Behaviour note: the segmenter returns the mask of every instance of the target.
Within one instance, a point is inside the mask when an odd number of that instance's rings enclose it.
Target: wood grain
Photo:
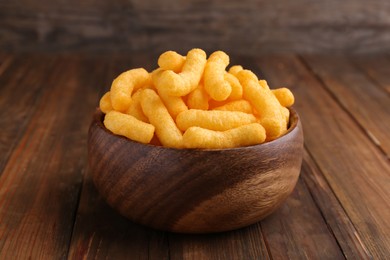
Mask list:
[[[271,256],[267,250],[262,233],[260,224],[258,223],[239,230],[220,233],[204,235],[193,235],[185,234],[169,233],[169,237],[170,259],[174,260],[183,259],[200,259],[204,260],[225,259],[271,259]]]
[[[68,73],[51,73],[45,84],[48,91],[42,96],[41,101],[37,104],[33,117],[29,123],[23,136],[18,144],[13,150],[0,178],[0,223],[0,258],[4,259],[49,258],[66,258],[76,208],[86,154],[86,125],[80,122],[88,121],[96,101],[97,97],[96,85],[101,74],[104,70],[104,66],[96,66],[91,70],[92,62],[82,62],[78,59],[66,59],[59,63],[55,70]]]
[[[316,204],[319,208],[324,219],[337,240],[337,242],[341,248],[346,259],[372,259],[372,257],[363,243],[356,229],[343,208],[340,204],[328,183],[308,152],[305,149],[301,176],[309,190]]]
[[[335,238],[328,228],[326,223],[322,217],[320,212],[316,206],[304,182],[299,180],[295,190],[283,206],[271,216],[262,221],[262,228],[263,234],[268,243],[270,252],[273,259],[344,259],[344,255],[339,247]],[[312,239],[311,243],[307,243],[308,239]]]
[[[318,209],[317,202],[313,198],[305,182],[302,179],[309,173],[302,169],[300,178],[294,191],[281,208],[262,222],[262,229],[265,240],[266,239],[272,259],[283,259],[287,258],[294,259],[300,259],[304,258],[311,259],[343,259],[344,256],[351,255],[351,251],[340,249],[338,239],[335,238],[332,230],[329,230],[327,220],[322,217],[322,209]],[[242,56],[232,58],[233,64],[245,64],[245,67],[254,71],[259,75],[261,74],[253,59]],[[316,237],[309,243],[306,242],[309,237]]]
[[[162,232],[153,230],[136,224],[123,217],[107,205],[97,191],[88,173],[84,180],[80,205],[77,212],[76,224],[74,228],[68,259],[104,259],[108,258],[113,259],[169,259],[168,239],[168,235]]]
[[[350,61],[344,56],[323,56],[325,57],[303,56],[304,62],[307,62],[312,71],[317,75],[319,79],[334,96],[334,97],[361,125],[368,135],[387,155],[390,159],[390,119],[390,95],[388,95],[379,87],[352,65]]]
[[[128,51],[151,50],[159,52],[169,49],[184,51],[194,47],[199,47],[209,50],[221,49],[234,53],[254,54],[261,52],[329,52],[366,53],[390,51],[390,3],[385,0],[378,0],[368,4],[364,1],[339,1],[335,0],[321,1],[300,0],[292,2],[284,0],[277,3],[266,1],[247,0],[238,2],[233,0],[223,1],[212,0],[207,2],[194,0],[184,2],[132,1],[119,0],[112,4],[104,0],[90,1],[38,1],[0,1],[0,28],[1,48],[9,50],[36,51],[56,50],[61,51],[78,50],[99,51]]]
[[[99,259],[103,258],[126,259],[169,259],[169,254],[168,239],[167,234],[138,225],[121,216],[104,202],[103,198],[98,195],[89,173],[84,178],[83,186],[81,192],[79,204],[68,255],[68,259]],[[144,67],[150,70],[154,67],[152,64],[153,58],[147,53],[141,53],[134,56],[110,56],[103,59],[110,63],[102,81],[103,90],[102,88],[99,96],[109,89],[112,79],[124,71],[136,67]],[[83,171],[88,171],[86,165]],[[92,119],[92,115],[88,120],[89,123]]]
[[[0,76],[2,76],[2,75],[6,69],[7,68],[8,68],[10,64],[13,59],[13,56],[5,53],[0,52]]]
[[[234,231],[208,235],[194,235],[167,233],[154,230],[133,223],[121,216],[108,206],[98,194],[88,174],[83,187],[78,215],[70,249],[69,259],[98,259],[108,257],[118,259],[228,259],[236,258],[239,259],[269,259],[266,247],[262,238],[260,226],[256,224],[244,229]]]
[[[27,60],[19,56],[14,58],[13,61],[5,57],[1,64],[0,71],[5,75],[0,75],[0,108],[0,123],[1,127],[0,144],[0,176],[10,155],[24,133],[30,120],[34,113],[37,105],[42,97],[42,93],[49,90],[41,87],[44,82],[49,78],[49,74],[52,74],[51,80],[54,80],[53,76],[56,76],[61,71],[49,69],[53,66],[57,69],[58,65],[53,58],[46,58],[43,64],[42,57],[32,56]]]
[[[355,65],[361,69],[362,73],[372,80],[372,82],[386,90],[389,95],[390,93],[390,57],[383,54],[376,55],[372,55],[356,56],[350,58]]]
[[[387,221],[390,217],[390,207],[389,202],[390,190],[388,190],[390,166],[386,158],[349,116],[339,105],[302,63],[293,56],[269,56],[257,60],[261,70],[272,86],[284,85],[292,89],[296,96],[296,109],[300,112],[305,134],[305,144],[310,151],[314,159],[351,220],[368,252],[375,258],[387,258],[390,245],[389,231],[390,227]]]
[[[258,145],[229,149],[174,149],[142,144],[113,134],[106,129],[103,124],[104,115],[100,110],[96,112],[89,131],[88,150],[89,167],[96,187],[109,204],[122,214],[135,222],[159,229],[184,233],[205,233],[218,232],[236,229],[255,223],[271,213],[283,202],[292,191],[297,180],[301,166],[303,138],[298,115],[291,108],[290,127],[286,134],[273,141]]]
[[[335,98],[334,92],[322,84],[311,65],[291,55],[276,55],[254,59],[248,56],[231,56],[232,63],[244,65],[268,80],[271,86],[285,85],[292,88],[297,99],[296,107],[302,118],[306,143],[306,150],[300,179],[294,191],[280,209],[260,223],[235,231],[204,235],[189,235],[160,232],[133,223],[118,214],[106,204],[97,192],[88,173],[86,148],[87,130],[94,109],[102,92],[108,89],[113,78],[126,69],[145,66],[149,71],[156,66],[156,57],[152,51],[128,55],[77,55],[13,54],[0,52],[0,259],[100,259],[104,258],[127,259],[243,259],[314,258],[386,259],[390,251],[389,232],[389,160],[368,136],[348,108]],[[345,83],[335,71],[335,77],[346,89],[351,79],[367,78],[369,88],[361,88],[361,92],[370,95],[373,87],[387,96],[388,74],[388,55],[353,57],[334,65],[350,73],[362,74],[355,77],[349,75]],[[30,1],[20,10],[37,10],[48,15],[56,5],[60,11],[97,14],[101,8],[119,8],[120,2],[112,3],[88,0],[75,4],[76,8],[56,0],[42,9],[41,3]],[[355,90],[346,90],[349,99],[360,99]],[[2,1],[0,13],[16,4]],[[136,3],[137,8],[149,9],[148,3]],[[341,58],[333,58],[336,63]]]

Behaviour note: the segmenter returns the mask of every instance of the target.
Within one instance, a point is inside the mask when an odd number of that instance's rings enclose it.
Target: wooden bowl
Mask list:
[[[294,189],[300,172],[303,150],[303,137],[301,125],[296,110],[290,109],[291,113],[289,130],[285,135],[273,141],[258,145],[229,149],[175,149],[143,144],[112,134],[102,123],[104,116],[100,110],[96,111],[89,132],[88,148],[89,152],[89,165],[93,180],[99,192],[110,205],[132,221],[161,230],[185,233],[205,233],[232,230],[258,222],[278,208]]]

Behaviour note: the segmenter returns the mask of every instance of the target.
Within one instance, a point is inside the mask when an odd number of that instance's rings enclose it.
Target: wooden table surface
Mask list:
[[[292,89],[296,97],[295,107],[300,115],[304,127],[305,147],[304,160],[300,177],[294,192],[276,212],[262,221],[246,228],[229,232],[204,235],[177,234],[153,230],[133,223],[120,216],[103,201],[95,189],[88,172],[87,161],[87,130],[99,98],[110,86],[111,80],[123,70],[141,66],[150,70],[156,66],[156,55],[146,54],[99,56],[76,54],[0,54],[0,259],[251,259],[390,259],[390,57],[385,55],[348,57],[343,56],[279,55],[252,57],[232,57],[232,62],[253,70],[268,81],[272,87],[286,86]]]

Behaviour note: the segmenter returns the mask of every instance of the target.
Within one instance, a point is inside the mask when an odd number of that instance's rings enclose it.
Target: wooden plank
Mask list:
[[[103,62],[90,61],[82,62],[77,58],[63,58],[54,69],[55,73],[50,73],[42,87],[50,89],[44,95],[39,103],[32,119],[28,125],[27,129],[19,143],[14,149],[0,178],[0,259],[24,259],[28,258],[37,259],[65,258],[67,254],[83,172],[86,161],[86,134],[89,120],[93,112],[101,77],[105,70]]]
[[[112,4],[102,0],[73,2],[71,6],[63,1],[50,1],[46,0],[37,2],[26,0],[16,1],[1,1],[0,6],[1,48],[12,50],[36,51],[80,49],[92,51],[117,50],[125,51],[152,50],[161,51],[169,49],[185,51],[195,46],[210,50],[221,49],[231,52],[251,54],[280,51],[311,52],[333,52],[364,53],[390,51],[390,3],[386,0],[378,0],[367,5],[365,1],[339,1],[335,0],[321,1],[299,0],[293,2],[285,0],[277,3],[252,0],[241,2],[232,0],[224,1],[211,0],[206,3],[196,0],[183,2],[135,1],[131,2],[122,0]],[[230,28],[241,28],[234,31]]]
[[[345,259],[337,243],[324,221],[304,183],[300,179],[294,192],[284,204],[281,208],[260,223],[251,226],[247,228],[221,234],[203,235],[194,236],[188,235],[172,234],[169,241],[170,249],[170,254],[172,259],[262,259],[267,256],[265,249],[259,250],[266,245],[263,239],[267,242],[269,253],[272,259],[280,259],[289,258],[294,259],[299,258],[320,259],[326,257],[330,259]],[[310,243],[306,240],[310,237]],[[240,239],[235,237],[240,235]],[[317,239],[311,239],[313,237]]]
[[[50,68],[55,64],[55,59],[51,58],[43,59],[45,62],[42,61],[42,57],[32,56],[30,54],[29,58],[16,57],[12,62],[5,60],[1,67],[3,74],[0,79],[0,125],[2,126],[0,138],[0,176],[11,153],[25,131],[29,121],[34,113],[35,107],[38,103],[42,95],[43,90],[41,86],[45,81],[50,73],[55,73]]]
[[[318,259],[327,258],[332,259],[344,259],[343,253],[333,235],[329,230],[326,222],[322,217],[322,212],[318,210],[317,206],[312,197],[306,185],[302,180],[302,176],[308,173],[302,171],[301,176],[296,188],[293,193],[278,211],[277,211],[262,222],[262,229],[264,237],[268,244],[270,253],[273,259],[282,259],[286,258],[297,259],[301,258]],[[239,56],[241,57],[233,57],[232,61],[236,64],[242,64],[247,68],[256,71],[257,67],[253,60],[247,57]],[[310,237],[317,237],[308,243],[306,239]]]
[[[340,203],[329,186],[326,180],[311,157],[305,149],[301,176],[313,197],[317,206],[318,206],[327,224],[336,238],[338,243],[342,249],[343,253],[347,259],[372,259],[372,257],[366,248],[351,221]]]
[[[324,56],[318,57],[305,55],[303,59],[324,84],[328,90],[332,92],[334,97],[362,126],[370,137],[387,155],[390,159],[390,95],[388,95],[380,88],[379,88],[357,68],[351,65],[350,61],[344,56]]]
[[[345,252],[342,252],[332,231],[328,229],[328,221],[322,217],[322,208],[319,209],[317,203],[313,199],[311,192],[303,180],[305,175],[312,174],[303,168],[300,179],[295,190],[281,208],[262,222],[262,228],[263,234],[268,245],[273,259],[282,259],[286,258],[297,259],[305,258],[314,259],[321,259],[325,258],[334,259],[343,259]],[[244,64],[246,68],[251,69],[258,72],[258,68],[251,58],[243,56],[231,58],[234,64]],[[306,239],[313,237],[317,239],[312,239],[309,243]],[[346,250],[347,254],[351,255],[350,251]]]
[[[0,76],[2,76],[2,75],[6,69],[7,68],[8,68],[10,64],[13,59],[13,56],[5,53],[0,53]]]
[[[265,243],[262,236],[260,223],[238,230],[220,233],[199,235],[179,234],[170,233],[169,237],[170,259],[229,259],[270,259]]]
[[[344,259],[343,253],[339,247],[335,238],[328,228],[326,223],[322,217],[321,213],[315,204],[304,182],[300,178],[294,191],[285,203],[272,215],[267,218],[261,223],[263,233],[269,247],[270,253],[273,259]]]
[[[384,54],[380,54],[378,55],[364,55],[354,56],[350,58],[355,65],[361,69],[364,74],[368,77],[375,83],[384,89],[390,94],[390,58]]]
[[[121,259],[168,259],[169,255],[168,238],[166,233],[154,230],[135,224],[121,216],[107,205],[97,192],[93,184],[89,174],[88,173],[85,177],[80,197],[80,200],[68,255],[68,259],[100,259],[104,258]],[[109,89],[112,80],[123,71],[137,67],[143,67],[150,71],[154,66],[155,58],[152,58],[151,53],[141,53],[131,56],[124,55],[120,56],[113,55],[110,59],[110,66],[105,75],[102,81],[104,86],[99,95],[100,96]],[[88,167],[85,165],[85,172]],[[98,97],[95,102],[97,105]]]
[[[167,258],[168,242],[165,237],[164,233],[153,231],[134,224],[121,218],[111,210],[107,210],[107,206],[102,201],[90,202],[97,196],[95,191],[91,187],[88,179],[84,186],[81,197],[80,206],[73,235],[69,256],[76,259],[81,257],[90,258],[103,258],[108,255],[117,258],[122,258],[126,255],[132,258],[142,258],[148,254],[153,259]],[[261,231],[257,228],[249,228],[248,231],[232,232],[233,234],[224,238],[219,234],[210,239],[208,236],[197,236],[174,234],[169,235],[169,246],[170,257],[175,258],[188,258],[199,256],[200,248],[204,251],[200,254],[205,257],[209,256],[220,257],[233,255],[250,256],[268,256],[264,242],[261,238]],[[154,66],[150,64],[151,57],[137,55],[138,62],[132,62],[148,68],[153,68]],[[112,225],[104,231],[100,231],[99,226],[105,225],[108,218],[111,223],[120,223],[117,225]],[[119,70],[134,67],[130,64],[126,64],[126,60],[121,60],[122,65],[118,65]],[[123,235],[116,238],[108,234],[116,234],[118,233]],[[131,246],[127,243],[121,241],[133,241]],[[213,244],[218,245],[218,251]],[[103,218],[94,218],[99,215]],[[117,58],[116,63],[118,66]]]
[[[84,181],[80,203],[77,214],[76,224],[74,228],[68,259],[169,259],[169,254],[168,241],[167,234],[138,225],[121,216],[106,204],[99,195],[88,173]]]
[[[70,252],[70,258],[79,258],[83,257],[90,258],[97,258],[115,255],[116,258],[121,258],[125,254],[130,255],[134,258],[141,257],[147,250],[147,245],[151,243],[155,244],[154,240],[149,240],[145,234],[151,231],[145,230],[140,231],[138,226],[122,227],[126,225],[119,220],[113,221],[123,223],[118,227],[115,226],[96,235],[93,231],[104,225],[104,219],[111,219],[111,215],[107,217],[105,211],[100,208],[107,208],[99,203],[91,203],[91,197],[97,196],[87,188],[83,189],[78,219],[77,219]],[[233,257],[244,259],[262,258],[269,257],[266,246],[261,233],[261,228],[258,224],[247,228],[222,234],[202,235],[194,235],[169,234],[169,241],[170,257],[176,259],[221,259]],[[301,239],[306,238],[309,234],[314,232],[323,237],[321,241],[322,245],[329,250],[331,255],[337,258],[342,258],[342,254],[335,240],[332,235],[327,229],[326,224],[322,219],[320,214],[316,208],[308,191],[304,188],[300,196],[305,196],[305,200],[309,201],[309,211],[305,213],[306,219],[310,218],[311,222],[302,222],[299,230],[303,229]],[[301,240],[295,240],[295,245],[283,237],[283,242],[288,244],[287,249],[292,251],[291,256],[302,256],[302,254],[314,256],[324,256],[325,251],[315,252],[318,248],[318,243],[309,244],[298,249],[294,246],[300,244]],[[138,242],[131,247],[125,247],[121,246],[122,242],[117,240],[108,234],[117,233],[121,227],[123,230],[121,239],[127,240],[131,238]],[[288,218],[281,213],[276,219],[281,223],[288,226]],[[161,248],[161,244],[157,243],[157,255],[161,257],[165,256]],[[295,207],[295,214],[299,217],[304,211]],[[161,234],[157,233],[154,233],[156,238],[160,237],[159,241],[165,241]],[[319,227],[317,231],[313,231],[311,223],[316,223],[313,225]],[[289,226],[290,234],[297,231],[291,226]],[[102,219],[96,219],[92,216],[99,216],[103,214]],[[113,244],[120,244],[120,246],[113,248]],[[146,64],[145,67],[151,67]],[[131,232],[132,228],[136,230]],[[287,239],[293,239],[291,236]],[[145,56],[145,60],[149,59]]]
[[[390,189],[388,189],[390,182],[390,165],[387,159],[367,137],[353,119],[343,110],[311,72],[294,56],[278,55],[258,58],[257,63],[264,76],[269,82],[271,86],[286,86],[292,89],[296,97],[295,107],[302,118],[306,146],[315,161],[358,232],[362,242],[372,256],[377,259],[387,258],[390,251],[390,226],[387,220],[390,219]]]

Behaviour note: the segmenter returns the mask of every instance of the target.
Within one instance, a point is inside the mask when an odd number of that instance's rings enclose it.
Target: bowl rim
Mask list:
[[[161,146],[154,145],[150,144],[146,144],[135,141],[123,136],[117,135],[113,133],[104,126],[103,122],[105,114],[101,110],[98,106],[94,113],[92,123],[91,121],[90,131],[95,123],[100,129],[109,134],[119,140],[124,140],[131,143],[148,147],[155,149],[168,150],[177,151],[181,151],[218,152],[233,151],[251,149],[272,145],[282,142],[291,135],[292,132],[299,127],[300,118],[296,110],[292,107],[287,107],[290,112],[289,122],[289,126],[286,132],[281,136],[273,140],[259,144],[252,145],[239,147],[227,148],[208,149],[202,148],[177,148]]]

